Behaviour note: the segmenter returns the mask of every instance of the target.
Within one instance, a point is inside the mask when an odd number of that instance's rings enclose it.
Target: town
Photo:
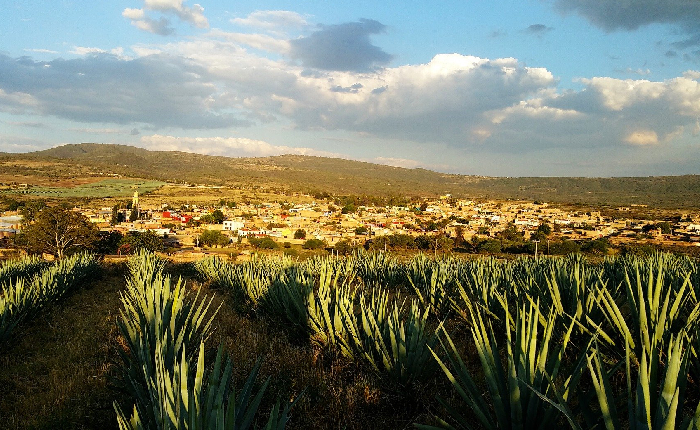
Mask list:
[[[242,258],[251,253],[250,248],[280,249],[293,255],[293,248],[323,249],[344,254],[359,246],[376,250],[417,249],[430,251],[467,250],[484,253],[547,254],[564,254],[589,249],[605,253],[608,247],[639,245],[687,247],[700,245],[700,214],[684,213],[658,220],[636,218],[631,214],[645,205],[614,208],[603,213],[599,210],[570,210],[539,202],[507,201],[477,201],[455,198],[449,194],[434,198],[426,198],[401,206],[355,205],[327,196],[321,198],[299,193],[280,195],[273,201],[236,201],[224,200],[175,205],[135,193],[132,199],[110,207],[95,208],[78,206],[71,209],[83,215],[103,232],[118,232],[123,235],[133,232],[147,233],[163,238],[164,247],[174,253],[187,254],[213,248],[233,246],[239,249]],[[10,237],[22,229],[22,217],[19,211],[6,211],[0,219],[0,235]],[[182,186],[182,192],[187,193],[191,186]],[[128,253],[129,249],[118,249],[118,253]]]

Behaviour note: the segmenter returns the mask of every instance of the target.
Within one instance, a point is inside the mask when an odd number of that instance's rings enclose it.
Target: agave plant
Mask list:
[[[440,427],[472,428],[476,424],[487,429],[520,428],[552,428],[561,410],[553,405],[557,399],[568,400],[580,380],[584,367],[583,360],[579,360],[577,365],[567,371],[563,366],[563,360],[575,322],[568,323],[564,338],[556,344],[552,338],[555,327],[563,321],[552,311],[545,317],[540,312],[539,305],[531,299],[528,304],[518,308],[511,322],[507,302],[503,305],[507,316],[504,322],[506,356],[502,360],[496,340],[494,327],[483,310],[471,308],[472,327],[471,331],[483,372],[488,396],[484,394],[472,375],[447,331],[443,327],[440,342],[447,359],[443,360],[433,349],[434,357],[464,403],[473,412],[473,417],[464,415],[459,409],[440,399],[449,414],[449,422],[439,418]],[[564,379],[563,387],[557,388],[550,381]],[[420,424],[418,427],[426,429],[435,427]]]
[[[404,310],[404,306],[397,301],[390,301],[386,290],[376,290],[368,300],[363,294],[360,298],[360,315],[356,320],[349,315],[345,316],[346,330],[355,350],[376,372],[387,375],[394,382],[405,385],[431,377],[435,370],[430,348],[435,345],[436,337],[434,332],[429,332],[427,328],[427,320],[429,308],[422,311],[416,302],[412,302],[408,310]]]
[[[166,429],[188,429],[193,430],[226,429],[247,430],[255,424],[255,417],[270,381],[269,377],[255,393],[254,386],[260,366],[260,360],[249,375],[242,388],[238,393],[232,385],[232,361],[227,358],[224,365],[222,349],[218,350],[213,368],[205,378],[205,359],[204,343],[200,343],[199,352],[195,372],[191,372],[186,353],[183,349],[179,362],[170,370],[164,364],[164,360],[157,354],[156,360],[159,364],[155,374],[148,378],[148,390],[150,397],[157,400],[153,402],[157,419],[155,426],[150,426],[140,416],[135,406],[131,418],[127,418],[117,403],[114,404],[120,430],[137,430],[149,428]],[[276,430],[284,429],[288,420],[290,411],[296,400],[281,407],[279,402],[275,405],[268,418],[265,429]]]
[[[189,296],[181,279],[173,285],[169,277],[162,275],[163,266],[152,255],[142,254],[130,263],[131,278],[127,283],[127,290],[122,296],[123,308],[118,326],[127,346],[126,351],[120,351],[123,359],[122,372],[123,387],[136,400],[131,418],[127,418],[118,404],[114,404],[120,429],[250,429],[269,381],[265,382],[257,394],[253,394],[253,387],[259,367],[259,363],[250,375],[237,399],[230,384],[232,362],[227,358],[225,369],[221,372],[222,352],[219,348],[214,368],[208,379],[204,380],[204,342],[210,333],[212,321],[218,310],[210,314],[211,299]],[[287,404],[281,409],[279,404],[273,409],[266,428],[284,428],[292,404]],[[189,369],[194,365],[194,356],[187,353],[200,345],[194,374]]]
[[[59,301],[71,292],[80,287],[83,281],[91,276],[97,271],[99,266],[93,255],[86,254],[77,254],[64,259],[36,274],[32,279],[26,281],[20,278],[13,284],[5,285],[0,296],[0,343],[6,341],[21,322],[33,317],[45,307]]]

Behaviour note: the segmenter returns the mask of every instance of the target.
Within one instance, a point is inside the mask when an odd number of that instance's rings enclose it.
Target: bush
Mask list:
[[[268,237],[257,238],[253,237],[249,237],[248,240],[251,245],[252,246],[257,249],[278,249],[279,245],[272,238]]]
[[[307,239],[302,246],[303,250],[304,249],[314,250],[324,248],[328,245],[326,243],[324,240],[316,239]]]
[[[119,248],[122,254],[129,254],[141,250],[145,250],[153,252],[162,251],[164,248],[163,238],[159,236],[152,231],[141,232],[135,231],[129,232],[121,239]]]
[[[204,229],[199,237],[199,241],[200,245],[208,246],[209,247],[218,245],[219,246],[223,246],[228,245],[230,241],[228,236],[217,230],[208,230]]]
[[[294,234],[294,238],[297,239],[305,239],[306,237],[307,232],[303,229],[297,229]]]
[[[566,240],[566,239],[559,242],[550,242],[550,253],[554,255],[564,255],[572,253],[576,253],[580,251],[581,247],[578,243],[571,240]]]
[[[491,253],[501,253],[501,245],[500,241],[496,240],[489,239],[479,243],[477,246],[477,250],[480,252]]]
[[[354,247],[348,240],[341,240],[335,244],[334,248],[336,252],[340,255],[346,255],[352,253],[355,248]]]
[[[600,254],[607,254],[610,244],[607,238],[600,238],[583,243],[581,247],[581,251],[589,253]]]

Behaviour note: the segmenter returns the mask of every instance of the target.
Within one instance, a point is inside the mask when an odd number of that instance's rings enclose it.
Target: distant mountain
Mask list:
[[[181,182],[226,185],[238,184],[285,187],[293,190],[325,192],[336,194],[364,194],[382,196],[422,196],[448,194],[475,199],[517,199],[567,203],[622,205],[637,204],[678,208],[700,208],[700,175],[627,178],[582,178],[556,177],[500,178],[447,174],[421,169],[409,169],[334,158],[292,155],[257,158],[235,158],[166,151],[153,151],[122,145],[83,143],[62,146],[29,154],[6,154],[1,157],[0,172],[22,165],[18,160],[31,160],[44,162],[32,164],[22,173],[63,177],[81,174],[114,173],[125,176]]]

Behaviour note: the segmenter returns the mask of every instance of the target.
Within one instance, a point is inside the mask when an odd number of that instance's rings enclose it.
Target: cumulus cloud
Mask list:
[[[287,154],[325,156],[338,156],[338,154],[306,148],[273,145],[264,141],[245,138],[217,137],[194,138],[157,135],[141,136],[140,143],[143,147],[153,150],[174,151],[191,152],[212,155],[243,157],[263,157]]]
[[[130,20],[133,25],[140,29],[154,34],[163,35],[169,35],[174,33],[175,29],[171,24],[170,20],[161,15],[157,20],[149,16],[145,11],[158,12],[164,14],[169,14],[177,16],[180,20],[184,21],[198,28],[208,28],[209,24],[207,19],[204,15],[204,9],[200,4],[195,4],[191,7],[184,6],[184,0],[144,0],[144,9],[132,8],[125,8],[122,13],[122,16]]]
[[[292,11],[276,10],[270,10],[268,11],[256,11],[250,14],[245,18],[235,18],[231,20],[231,23],[242,26],[258,28],[267,31],[278,33],[282,30],[293,29],[300,29],[309,25],[306,19],[303,15]]]
[[[353,141],[382,138],[382,146],[373,147],[380,163],[413,167],[412,160],[424,160],[413,153],[398,152],[407,146],[433,148],[436,143],[459,159],[465,154],[512,155],[513,162],[540,153],[552,160],[555,152],[564,160],[585,152],[587,159],[577,158],[581,169],[591,167],[580,163],[596,163],[603,151],[615,149],[616,158],[644,152],[650,161],[658,150],[684,146],[700,130],[700,71],[690,71],[667,81],[594,77],[579,80],[580,90],[558,90],[558,80],[545,68],[528,67],[513,57],[492,59],[456,54],[439,54],[426,63],[377,68],[323,68],[260,56],[251,46],[284,55],[294,49],[287,37],[270,33],[247,35],[217,31],[175,42],[131,47],[137,58],[126,58],[98,48],[74,48],[82,57],[73,60],[35,61],[27,57],[13,58],[0,55],[0,111],[64,118],[106,129],[130,130],[153,149],[173,149],[224,155],[276,155],[284,152],[323,155],[310,149],[271,145],[261,141],[230,138],[177,138],[169,128],[186,129],[191,136],[199,129],[227,128],[270,123],[279,129],[341,131]],[[569,173],[563,164],[558,172]],[[426,148],[426,156],[436,151]]]
[[[676,27],[685,37],[681,40],[670,44],[675,49],[683,50],[689,48],[700,46],[700,2],[685,0],[637,0],[631,1],[609,0],[557,0],[556,5],[559,10],[565,13],[573,12],[579,14],[596,26],[608,32],[617,31],[632,31],[651,24],[667,24]],[[684,55],[689,59],[693,57],[700,57],[700,53],[696,51]]]
[[[202,67],[182,58],[155,55],[131,60],[122,60],[110,54],[101,54],[70,60],[57,59],[49,62],[36,62],[28,58],[13,59],[0,54],[0,110],[21,110],[26,113],[59,117],[82,122],[115,123],[119,124],[144,123],[156,127],[173,127],[203,129],[247,125],[248,121],[242,120],[230,112],[219,111],[211,107],[217,93],[215,85],[201,77],[205,72]]]
[[[172,26],[170,20],[164,17],[160,17],[159,19],[146,18],[132,21],[132,25],[133,25],[141,30],[151,33],[163,36],[174,34],[175,30]]]
[[[408,168],[411,169],[423,166],[421,163],[415,160],[407,159],[403,158],[387,157],[376,157],[371,161],[375,163],[396,167]]]
[[[628,134],[624,140],[628,143],[632,145],[638,145],[642,146],[647,145],[655,145],[659,143],[658,135],[655,131],[651,130],[637,130],[639,131],[634,131]]]
[[[306,37],[292,40],[290,54],[293,58],[301,61],[304,66],[325,70],[350,71],[368,71],[387,64],[391,60],[392,56],[370,42],[370,35],[384,33],[386,26],[375,20],[361,19],[357,22],[323,26],[321,29]]]
[[[686,0],[640,0],[630,1],[608,0],[557,0],[557,7],[564,12],[572,11],[581,15],[597,26],[607,31],[622,30],[635,30],[642,26],[654,23],[680,24],[686,26],[695,27],[700,20],[700,3]]]

